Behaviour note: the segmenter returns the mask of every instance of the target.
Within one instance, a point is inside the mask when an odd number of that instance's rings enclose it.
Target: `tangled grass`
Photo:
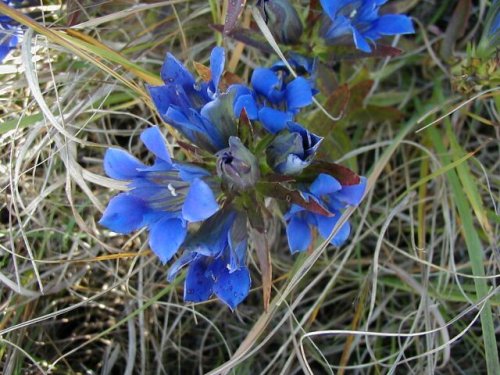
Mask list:
[[[498,372],[499,293],[497,283],[499,275],[499,95],[494,83],[466,92],[455,88],[470,81],[451,69],[466,58],[466,44],[479,38],[487,1],[474,5],[464,36],[459,38],[452,56],[443,59],[444,31],[453,18],[454,2],[413,1],[408,7],[418,26],[416,37],[393,41],[408,52],[396,58],[335,63],[332,85],[347,81],[351,87],[368,79],[373,81],[361,103],[353,101],[346,112],[357,113],[334,123],[313,107],[314,127],[336,126],[322,148],[324,156],[338,160],[370,178],[367,196],[359,208],[348,211],[354,230],[347,245],[336,249],[318,240],[311,253],[290,256],[279,216],[273,229],[276,239],[272,250],[273,298],[267,311],[263,311],[260,282],[255,282],[248,299],[233,313],[216,300],[194,305],[182,302],[182,279],[168,285],[164,268],[150,252],[143,233],[127,236],[110,233],[96,223],[109,199],[120,186],[103,175],[102,158],[106,147],[118,145],[140,156],[139,132],[152,124],[161,124],[146,94],[144,82],[155,82],[166,51],[171,51],[185,61],[206,63],[213,44],[223,42],[229,53],[228,68],[247,80],[253,67],[273,62],[277,58],[215,34],[206,24],[222,23],[225,7],[217,2],[176,0],[144,3],[133,1],[48,1],[33,9],[33,18],[39,25],[25,32],[21,48],[10,55],[0,68],[0,296],[0,372],[4,374],[169,374],[177,373],[306,374],[481,374]],[[250,261],[254,280],[260,280],[252,251]],[[174,134],[168,133],[172,151],[178,150]],[[249,25],[252,12],[246,11],[241,22]],[[67,29],[68,19],[76,26]]]

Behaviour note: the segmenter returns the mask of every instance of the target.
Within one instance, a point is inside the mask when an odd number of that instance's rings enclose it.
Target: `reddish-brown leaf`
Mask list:
[[[206,82],[210,81],[211,77],[211,73],[210,68],[202,64],[195,61],[194,63],[194,67],[198,75],[202,80]]]
[[[247,0],[228,0],[228,7],[227,14],[225,20],[223,29],[223,33],[227,35],[235,28],[240,17],[244,9]]]
[[[272,53],[274,52],[265,39],[261,34],[253,30],[239,27],[235,27],[234,29],[226,34],[227,36],[245,44],[256,48],[266,53]],[[211,24],[210,27],[215,30],[221,33],[224,33],[224,25]]]
[[[343,185],[354,185],[359,184],[361,178],[357,174],[350,169],[346,167],[339,164],[322,161],[316,161],[309,167],[309,171],[313,171],[319,173],[323,173],[328,174],[334,177]]]
[[[298,190],[292,190],[278,183],[259,182],[257,186],[257,190],[266,196],[273,197],[279,200],[284,200],[289,203],[296,204],[302,207],[311,212],[330,217],[335,215],[313,199],[306,200],[301,194]]]

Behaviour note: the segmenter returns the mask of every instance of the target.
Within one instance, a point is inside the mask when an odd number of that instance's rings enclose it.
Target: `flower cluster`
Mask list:
[[[272,198],[281,201],[291,252],[304,251],[312,245],[312,232],[317,230],[324,239],[329,236],[346,206],[359,204],[364,194],[366,180],[345,169],[347,175],[334,176],[335,165],[323,161],[316,165],[314,160],[323,139],[296,122],[297,113],[312,103],[316,91],[308,78],[291,76],[286,68],[279,64],[272,67],[255,69],[251,78],[251,86],[231,82],[224,77],[224,49],[215,47],[210,58],[210,75],[200,82],[172,54],[167,54],[161,73],[164,85],[147,87],[160,116],[190,142],[185,151],[195,155],[197,162],[192,164],[175,161],[168,151],[167,143],[158,127],[149,128],[141,133],[141,140],[155,158],[153,165],[146,165],[125,151],[113,148],[106,151],[103,168],[110,178],[128,181],[128,190],[112,198],[99,223],[115,232],[126,234],[144,227],[149,230],[149,245],[164,264],[179,255],[168,271],[168,280],[175,278],[182,268],[187,268],[184,291],[184,301],[201,302],[215,295],[233,310],[248,294],[252,283],[247,265],[247,253],[250,241],[250,227],[265,234],[265,199]],[[349,224],[345,224],[330,242],[338,247],[344,243],[349,233]]]
[[[20,25],[18,24],[9,17],[2,14],[0,14],[0,62],[2,62],[9,52],[17,46],[20,41],[22,35],[22,31]],[[20,4],[24,0],[1,0],[6,6],[14,7]]]

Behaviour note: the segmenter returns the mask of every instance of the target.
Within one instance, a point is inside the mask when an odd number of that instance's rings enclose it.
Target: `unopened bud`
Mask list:
[[[300,173],[306,167],[311,163],[320,144],[323,138],[320,137],[308,131],[297,124],[293,123],[288,123],[288,129],[281,131],[269,146],[266,151],[267,161],[268,165],[276,172],[282,174],[291,175]]]
[[[269,0],[262,2],[261,12],[266,20],[270,30],[278,42],[286,44],[293,44],[299,41],[303,31],[303,27],[301,21],[297,12],[288,0]]]
[[[259,166],[257,160],[253,154],[244,146],[239,138],[233,136],[229,138],[229,147],[220,151],[216,154],[218,158],[217,163],[217,174],[227,183],[230,188],[238,190],[244,190],[254,186],[260,176]]]

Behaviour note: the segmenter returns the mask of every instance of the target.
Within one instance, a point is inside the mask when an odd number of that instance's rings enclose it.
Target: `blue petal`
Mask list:
[[[219,206],[209,185],[200,179],[194,179],[190,187],[182,208],[182,212],[184,219],[190,222],[195,222],[204,220],[208,218],[218,211]]]
[[[259,118],[263,125],[266,130],[274,134],[279,132],[285,128],[288,122],[293,121],[293,114],[289,112],[284,112],[268,107],[263,107],[259,112]]]
[[[220,47],[214,47],[211,53],[210,62],[211,78],[216,92],[218,89],[219,83],[224,69],[225,61],[225,53],[224,48]]]
[[[349,222],[346,222],[339,230],[337,233],[330,242],[333,245],[339,247],[343,245],[347,240],[349,237],[351,228]]]
[[[297,216],[293,216],[286,228],[287,236],[290,249],[291,253],[300,252],[306,251],[312,241],[312,237],[311,230],[309,226],[305,220]]]
[[[329,217],[321,215],[314,215],[316,219],[318,230],[320,234],[324,239],[328,238],[340,217],[342,215],[338,210],[333,217]],[[350,232],[350,226],[347,221],[338,231],[330,242],[332,244],[339,247],[346,241],[349,236]]]
[[[275,102],[279,100],[279,98],[274,96],[278,94],[275,92],[280,90],[281,81],[274,71],[270,69],[266,68],[258,68],[253,71],[251,79],[251,83],[257,93],[264,96],[269,100]]]
[[[124,150],[113,148],[111,148],[106,151],[104,158],[103,164],[105,173],[110,177],[115,179],[124,180],[128,180],[132,179],[138,175],[138,171],[147,167],[137,159]]]
[[[352,25],[349,19],[341,15],[339,15],[328,29],[324,33],[324,38],[331,44],[338,38],[343,36],[352,34]]]
[[[286,90],[286,98],[289,111],[290,110],[295,110],[311,104],[312,102],[312,92],[310,84],[305,78],[301,77],[297,77],[291,82],[287,85]]]
[[[157,126],[154,126],[143,131],[141,135],[141,140],[150,151],[165,162],[171,165],[171,158],[166,146],[166,144],[162,134]]]
[[[0,61],[1,63],[11,50],[12,48],[6,45],[0,44]],[[0,37],[1,39],[1,35],[0,33]]]
[[[360,203],[364,195],[366,189],[366,185],[367,181],[365,177],[360,177],[360,183],[356,185],[342,186],[342,189],[335,194],[334,197],[342,202],[355,206]]]
[[[335,1],[329,0],[320,0],[321,5],[326,14],[333,20],[335,19],[338,6]]]
[[[379,34],[386,35],[411,34],[415,32],[411,18],[404,15],[387,14],[381,16],[377,19],[375,29]]]
[[[327,194],[333,193],[338,191],[342,189],[342,185],[338,181],[338,180],[331,176],[323,173],[318,176],[310,186],[309,189],[311,193],[318,197]]]
[[[195,165],[179,163],[175,163],[175,167],[179,170],[179,175],[183,181],[190,182],[197,178],[201,178],[206,177],[210,175],[210,173],[201,167],[199,167]]]
[[[173,196],[168,188],[168,182],[160,184],[153,182],[149,179],[143,176],[138,177],[133,179],[128,185],[131,189],[128,193],[146,202],[151,201],[157,201],[154,203],[158,204],[159,200],[163,203],[168,203],[168,200]]]
[[[190,252],[184,252],[172,265],[169,269],[167,273],[167,281],[172,282],[179,272],[185,265],[189,264],[194,261],[197,257],[199,257],[196,253]]]
[[[147,85],[147,88],[152,99],[160,116],[165,119],[164,117],[166,114],[169,107],[172,103],[170,96],[170,88],[167,86],[153,86]]]
[[[176,129],[180,132],[193,143],[200,146],[199,142],[200,135],[205,134],[205,127],[200,115],[193,110],[188,110],[185,112],[179,108],[174,106],[169,107],[165,116],[166,121]]]
[[[219,257],[228,246],[228,237],[232,226],[235,221],[236,215],[236,211],[220,211],[202,223],[197,231],[189,235],[183,246],[187,251],[197,253],[206,256],[215,257]]]
[[[215,279],[216,280],[213,286],[214,293],[228,306],[233,310],[246,298],[250,290],[251,282],[250,274],[248,268],[245,266],[233,272],[229,272],[227,265],[222,257],[215,261],[212,268]]]
[[[189,267],[187,272],[184,289],[184,301],[189,302],[201,302],[209,299],[213,292],[212,290],[214,281],[212,273],[208,266],[206,257],[200,257],[192,262]]]
[[[353,35],[354,41],[356,48],[364,52],[370,53],[372,50],[370,46],[363,36],[356,30],[357,29],[353,27],[351,28]]]
[[[102,225],[117,233],[127,234],[144,226],[144,216],[148,211],[146,204],[142,200],[127,193],[121,193],[111,199],[103,214],[103,216],[99,222]]]
[[[291,204],[291,206],[288,212],[284,215],[284,219],[288,221],[289,220],[298,213],[301,212],[305,211],[305,208],[296,204]],[[309,201],[309,196],[305,196],[302,194],[303,197],[308,201]]]
[[[184,223],[179,219],[174,219],[166,218],[157,222],[150,226],[149,244],[151,248],[163,263],[168,262],[173,257],[180,247],[186,237],[187,229]]]
[[[243,109],[245,109],[247,116],[250,120],[254,120],[258,119],[258,109],[257,104],[254,99],[252,95],[248,94],[249,95],[241,95],[235,100],[233,110],[236,117],[239,118]]]
[[[195,82],[194,78],[190,72],[185,68],[183,64],[179,61],[171,54],[167,53],[164,63],[161,69],[161,77],[163,81],[167,84],[176,84],[184,86],[192,86]]]

